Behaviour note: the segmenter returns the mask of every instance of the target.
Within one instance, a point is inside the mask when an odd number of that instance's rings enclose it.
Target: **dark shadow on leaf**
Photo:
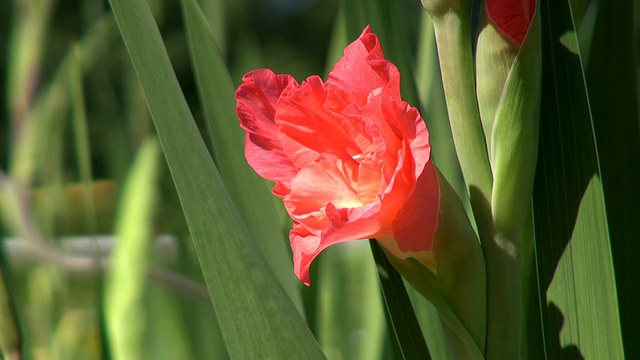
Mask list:
[[[552,329],[551,333],[558,335],[554,337],[550,336],[550,340],[547,344],[549,354],[551,354],[551,358],[556,358],[566,360],[583,360],[585,359],[580,350],[576,345],[570,345],[562,348],[561,337],[561,331],[564,324],[564,318],[559,308],[552,302],[549,302],[547,309],[547,314],[551,324],[559,325],[559,327]]]
[[[637,305],[640,301],[640,289],[637,285],[637,280],[640,275],[640,264],[637,260],[638,249],[637,240],[640,236],[640,168],[636,166],[640,152],[640,117],[637,58],[636,51],[638,30],[634,29],[634,2],[637,13],[638,5],[637,0],[607,1],[598,2],[598,13],[592,40],[588,66],[587,79],[602,175],[615,270],[618,296],[621,316],[621,322],[626,358],[640,359],[640,326],[640,309]]]
[[[540,1],[540,12],[542,23],[542,58],[543,63],[539,153],[533,196],[533,212],[535,224],[536,242],[535,246],[538,281],[537,285],[539,297],[536,302],[541,305],[542,315],[541,330],[546,344],[559,344],[558,335],[565,319],[557,307],[547,305],[546,294],[561,258],[571,238],[582,198],[591,178],[599,173],[588,104],[579,56],[571,52],[559,42],[560,36],[573,29],[568,2]],[[551,358],[568,358],[552,351],[565,351],[547,347],[547,355]],[[528,344],[535,347],[543,344]]]

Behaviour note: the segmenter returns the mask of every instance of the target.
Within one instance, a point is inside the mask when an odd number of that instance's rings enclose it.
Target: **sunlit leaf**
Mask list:
[[[640,174],[637,164],[640,153],[640,116],[638,104],[638,63],[637,20],[634,27],[634,6],[638,15],[638,3],[633,0],[614,2],[598,2],[597,15],[591,43],[590,59],[586,75],[605,198],[617,283],[618,296],[620,308],[626,358],[640,358],[640,352],[640,307],[640,288],[637,283],[640,272],[637,258],[638,250],[637,241],[640,237]]]
[[[309,329],[253,242],[230,197],[198,131],[171,66],[159,32],[145,1],[111,0],[112,6],[126,45],[143,87],[163,150],[177,189],[204,275],[231,358],[323,358],[324,356]]]
[[[144,335],[146,331],[146,323],[143,300],[145,289],[146,272],[149,260],[150,247],[153,234],[153,217],[158,195],[158,178],[160,167],[160,147],[156,138],[152,136],[141,145],[128,177],[122,197],[115,232],[119,239],[115,245],[106,278],[105,301],[105,314],[109,341],[114,357],[120,359],[140,359],[144,353]]]
[[[579,355],[589,358],[624,358],[615,283],[603,194],[592,129],[588,101],[579,56],[569,51],[560,41],[561,35],[573,29],[567,2],[541,2],[543,73],[540,130],[540,150],[534,190],[533,212],[535,224],[537,270],[545,353],[548,358],[568,358]]]

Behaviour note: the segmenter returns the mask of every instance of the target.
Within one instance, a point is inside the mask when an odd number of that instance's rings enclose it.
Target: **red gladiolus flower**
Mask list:
[[[536,0],[486,0],[486,4],[489,16],[491,20],[502,35],[521,45],[526,35],[535,12]]]
[[[349,45],[325,82],[313,75],[299,85],[290,75],[277,75],[266,69],[251,71],[243,77],[243,83],[236,92],[237,114],[246,133],[245,150],[247,161],[259,175],[276,183],[272,193],[283,199],[286,208],[293,221],[290,240],[294,256],[294,270],[300,280],[309,285],[309,268],[312,261],[322,250],[333,244],[353,240],[375,238],[390,252],[401,259],[431,250],[433,231],[436,225],[439,196],[436,172],[431,162],[427,128],[418,111],[402,100],[400,94],[400,75],[396,67],[384,57],[377,37],[367,27],[357,41]]]

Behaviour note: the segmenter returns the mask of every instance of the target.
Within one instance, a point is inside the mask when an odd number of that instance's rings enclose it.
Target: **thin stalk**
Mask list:
[[[9,286],[9,279],[4,267],[6,263],[3,258],[0,268],[0,309],[3,315],[0,321],[0,355],[3,359],[12,360],[17,360],[21,359],[22,335],[17,316],[17,310],[15,305],[14,297]]]
[[[478,216],[477,211],[483,210],[482,202],[489,202],[493,181],[475,93],[475,86],[474,63],[472,51],[470,11],[461,10],[460,12],[449,12],[441,16],[433,18],[436,38],[450,123],[453,137],[464,178],[467,186],[478,225],[488,220],[488,224],[481,224],[491,229],[490,216]]]
[[[497,233],[493,237],[482,243],[483,250],[486,262],[488,296],[487,301],[488,311],[486,359],[513,359],[520,358],[522,335],[523,299],[521,241],[521,234],[511,234]]]

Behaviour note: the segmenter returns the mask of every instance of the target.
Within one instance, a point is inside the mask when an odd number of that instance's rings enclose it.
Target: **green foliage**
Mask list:
[[[291,357],[312,359],[324,357],[310,331],[255,246],[230,197],[198,131],[171,66],[156,24],[146,3],[114,0],[112,4],[118,24],[143,87],[165,156],[174,180],[214,306],[231,357],[252,358],[259,356],[278,358],[287,358]]]
[[[636,165],[640,148],[640,117],[638,77],[638,17],[640,6],[632,0],[620,1],[616,6],[608,2],[599,3],[596,22],[591,30],[590,45],[592,56],[587,56],[588,64],[584,67],[601,172],[616,278],[624,342],[627,358],[640,358],[640,344],[634,340],[640,337],[640,310],[636,305],[640,300],[640,289],[637,285],[638,265],[634,255],[637,251],[636,241],[640,236],[640,189],[640,171]],[[634,9],[636,18],[634,32]]]
[[[277,9],[279,2],[241,1],[147,1],[139,1],[112,0],[113,9],[100,0],[69,2],[14,0],[0,3],[0,30],[0,76],[3,80],[0,137],[2,233],[0,304],[0,347],[6,359],[18,353],[24,358],[80,359],[101,358],[287,358],[376,359],[399,358],[415,344],[415,355],[434,359],[452,358],[441,319],[456,316],[440,312],[413,289],[407,289],[410,297],[386,308],[381,297],[404,296],[403,281],[397,278],[383,286],[391,269],[377,271],[365,242],[327,249],[313,266],[314,284],[307,289],[294,278],[286,236],[291,224],[280,203],[243,160],[243,136],[236,120],[233,93],[245,71],[264,66],[300,79],[327,72],[368,23],[381,40],[385,55],[401,69],[403,98],[420,109],[430,130],[433,158],[471,213],[450,131],[434,39],[434,28],[417,2],[384,0],[302,1]],[[564,1],[540,1],[543,77],[539,154],[531,208],[522,236],[524,331],[522,358],[638,358],[638,269],[636,263],[640,194],[636,164],[639,152],[637,50],[633,2]],[[457,106],[452,118],[477,118],[474,109]],[[136,334],[128,336],[133,317],[147,319]],[[163,171],[157,141],[158,137],[171,172]],[[147,180],[130,187],[133,173]],[[473,84],[473,67],[461,79]]]
[[[105,320],[113,356],[119,359],[141,359],[145,352],[143,338],[145,331],[146,320],[142,301],[145,289],[145,281],[153,232],[151,226],[157,201],[157,179],[160,171],[160,147],[156,138],[151,137],[142,144],[126,182],[115,230],[118,240],[113,250],[105,284]]]
[[[195,74],[206,119],[207,130],[216,157],[216,161],[225,185],[257,244],[283,286],[300,311],[302,311],[302,303],[298,288],[300,284],[291,270],[293,265],[281,228],[277,213],[266,184],[250,167],[244,157],[244,137],[235,113],[234,87],[223,59],[207,23],[195,0],[183,0],[183,6],[188,38]]]
[[[339,244],[328,249],[319,260],[318,273],[322,275],[312,286],[318,286],[317,312],[318,320],[317,338],[328,358],[359,359],[378,359],[383,357],[385,345],[386,326],[376,267],[366,241]]]
[[[408,295],[401,277],[397,270],[398,266],[392,263],[387,257],[384,251],[377,243],[374,238],[370,240],[373,255],[377,265],[390,329],[393,336],[394,345],[393,348],[394,358],[408,359],[419,358],[431,359],[430,354],[425,341],[422,335],[419,324],[416,319],[410,299]],[[434,278],[428,278],[427,282],[433,287],[436,287]],[[464,332],[464,326],[460,325]],[[421,271],[416,273],[426,273]],[[428,300],[433,302],[433,298]],[[470,340],[472,344],[474,340]]]
[[[540,129],[540,147],[533,199],[533,216],[535,224],[535,243],[538,292],[544,338],[544,350],[548,357],[563,357],[581,355],[587,358],[624,358],[615,283],[604,200],[587,94],[579,55],[571,52],[560,41],[561,35],[572,27],[568,3],[552,5],[542,2],[540,10],[542,16],[543,62],[542,99]],[[532,343],[527,350],[533,352],[541,345]]]

